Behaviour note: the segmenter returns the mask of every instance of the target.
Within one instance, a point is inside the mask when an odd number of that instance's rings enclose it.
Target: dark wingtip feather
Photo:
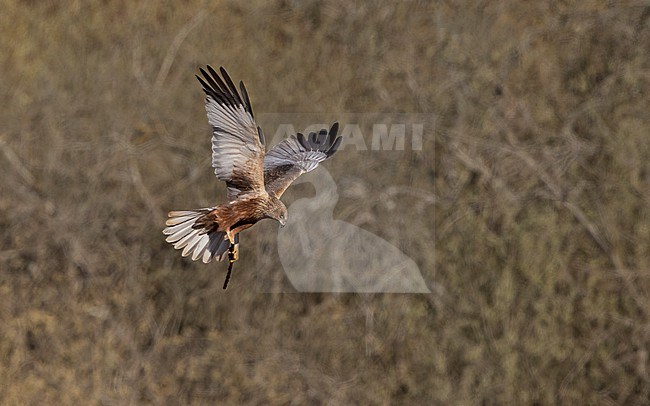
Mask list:
[[[207,90],[211,93],[215,95],[219,94],[221,91],[221,87],[219,84],[219,76],[214,74],[214,70],[208,65],[207,67],[209,72],[213,74],[212,75],[208,73],[201,67],[200,70],[205,80],[201,83],[207,83]]]
[[[220,74],[210,65],[206,65],[207,71],[201,67],[199,69],[204,78],[197,76],[204,89],[205,93],[210,96],[218,102],[234,106],[243,106],[246,111],[254,118],[250,101],[243,82],[240,82],[241,96],[224,67],[219,67]]]
[[[208,70],[211,74],[207,74],[202,68],[201,71],[205,78],[212,87],[212,89],[215,93],[218,91],[225,94],[225,86],[222,86],[222,82],[219,76],[213,68],[209,65],[207,65]]]
[[[225,69],[222,67],[220,67],[220,71],[225,82],[232,95],[235,99],[237,103],[243,106],[244,106],[244,104],[240,97],[239,93],[237,89],[232,80]]]
[[[198,80],[202,86],[204,92],[207,93],[208,91],[208,86],[202,78],[197,75],[194,76],[198,79]]]
[[[321,145],[326,140],[328,132],[327,129],[321,129],[318,134],[318,136],[316,142],[317,144]]]
[[[338,132],[339,127],[339,123],[337,122],[335,122],[331,127],[329,131],[330,136],[330,140],[334,140]]]
[[[245,103],[245,109],[250,113],[251,117],[255,118],[254,117],[250,100],[245,86],[242,80],[239,83],[240,89],[243,99]]]
[[[211,75],[216,77],[220,77],[219,76],[216,72],[212,67],[211,65],[207,65],[207,68]]]
[[[312,147],[314,147],[317,143],[317,135],[315,132],[311,132],[309,135],[309,142]]]
[[[339,123],[337,122],[335,122],[331,127],[329,131],[329,134],[328,145],[331,146],[334,144],[339,127]]]
[[[330,148],[326,151],[326,155],[328,158],[334,154],[338,149],[341,143],[343,138],[338,136]]]
[[[305,138],[303,134],[301,133],[297,133],[297,138],[299,142],[303,147],[307,148],[309,146],[307,146]]]
[[[204,77],[207,77],[208,75],[206,71],[201,67],[199,69],[201,73]],[[210,67],[211,66],[207,65],[208,69],[210,69]]]
[[[335,122],[329,130],[325,129],[320,130],[318,133],[312,132],[307,136],[305,136],[301,133],[297,133],[296,138],[297,136],[298,141],[303,148],[307,150],[318,151],[325,153],[328,157],[335,153],[342,141],[342,137],[336,137],[339,127],[339,123]]]

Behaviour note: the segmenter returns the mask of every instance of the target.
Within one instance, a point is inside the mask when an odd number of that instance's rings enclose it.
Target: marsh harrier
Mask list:
[[[206,95],[205,104],[209,123],[212,128],[212,162],[217,178],[226,182],[228,202],[212,207],[201,209],[169,212],[163,233],[168,236],[165,241],[173,244],[174,248],[181,249],[184,257],[191,254],[192,260],[202,259],[205,264],[215,258],[220,261],[228,254],[229,265],[223,289],[227,287],[233,263],[238,259],[239,233],[263,219],[274,219],[284,226],[287,220],[287,209],[280,199],[283,193],[300,174],[311,171],[337,151],[342,139],[337,137],[338,123],[334,123],[329,130],[323,129],[316,133],[292,135],[280,142],[265,154],[265,139],[262,129],[256,124],[247,91],[243,83],[239,83],[239,92],[226,71],[220,67],[221,76],[208,64],[207,71],[200,69],[203,78],[196,76],[201,84]]]

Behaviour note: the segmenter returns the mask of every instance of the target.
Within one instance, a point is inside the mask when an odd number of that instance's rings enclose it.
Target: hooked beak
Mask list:
[[[278,220],[280,224],[280,226],[281,228],[285,226],[286,224],[286,220],[282,219],[281,219],[279,220]]]

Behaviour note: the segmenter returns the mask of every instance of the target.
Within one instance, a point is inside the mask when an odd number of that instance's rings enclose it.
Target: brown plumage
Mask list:
[[[226,183],[228,202],[210,208],[170,212],[163,233],[168,236],[165,241],[172,243],[176,249],[183,249],[182,256],[192,255],[192,260],[202,259],[204,263],[209,263],[213,257],[222,260],[227,252],[231,260],[224,290],[227,284],[232,264],[238,257],[239,233],[261,220],[269,218],[276,220],[283,226],[287,220],[287,209],[279,198],[297,177],[316,168],[318,164],[335,153],[341,142],[341,137],[337,137],[338,123],[334,123],[329,131],[324,129],[317,133],[311,133],[306,137],[300,133],[286,138],[265,154],[265,139],[261,128],[255,123],[251,104],[244,84],[240,81],[238,90],[224,69],[220,68],[221,77],[212,67],[207,66],[207,71],[200,69],[202,77],[197,76],[206,95],[205,106],[209,122],[212,127],[212,165],[218,178]]]

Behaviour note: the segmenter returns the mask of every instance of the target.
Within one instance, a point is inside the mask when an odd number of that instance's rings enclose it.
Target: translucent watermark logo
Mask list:
[[[431,115],[419,114],[380,114],[348,114],[337,117],[328,122],[314,114],[264,114],[259,121],[266,122],[264,126],[267,139],[267,145],[275,145],[285,138],[298,132],[305,134],[327,128],[336,120],[340,123],[339,135],[343,137],[340,149],[345,149],[351,146],[358,151],[402,151],[407,150],[422,151],[424,132],[432,134],[434,122]]]
[[[378,235],[349,222],[335,219],[334,210],[339,200],[337,182],[323,165],[311,172],[304,174],[294,181],[294,185],[307,183],[313,186],[316,194],[299,198],[288,205],[288,220],[286,226],[278,231],[277,245],[278,253],[284,272],[294,289],[301,292],[431,293],[416,262],[395,245]],[[263,126],[269,148],[297,132],[308,134],[329,127],[335,120],[340,123],[339,135],[344,137],[339,149],[359,152],[359,162],[369,159],[383,160],[382,156],[390,151],[421,151],[432,144],[425,143],[428,134],[433,134],[433,120],[431,115],[415,114],[350,114],[335,116],[329,121],[320,114],[268,114],[258,117],[258,122]],[[390,165],[399,165],[400,154],[391,153]],[[335,166],[339,155],[335,155],[329,164]],[[408,154],[405,154],[404,166],[409,164]]]
[[[430,293],[416,263],[398,248],[379,236],[347,222],[334,219],[333,210],[338,201],[337,186],[328,171],[322,166],[313,171],[300,177],[295,183],[310,182],[314,187],[316,192],[314,196],[298,199],[288,206],[289,219],[285,227],[280,229],[278,236],[278,254],[285,272],[294,288],[301,292],[379,292]]]
[[[345,146],[352,145],[357,151],[375,150],[373,151],[388,150],[402,151],[406,149],[406,140],[408,136],[410,142],[409,146],[411,150],[418,151],[422,150],[422,136],[424,128],[424,123],[415,123],[408,125],[402,123],[384,124],[385,123],[374,124],[370,132],[370,137],[364,135],[364,132],[359,124],[353,123],[347,123],[342,125],[339,133],[343,138],[341,145],[341,149],[347,148]],[[297,131],[294,125],[289,123],[279,124],[272,138],[274,145],[291,134],[317,132],[324,128],[329,128],[331,124],[311,124]],[[368,138],[370,141],[368,145]]]

